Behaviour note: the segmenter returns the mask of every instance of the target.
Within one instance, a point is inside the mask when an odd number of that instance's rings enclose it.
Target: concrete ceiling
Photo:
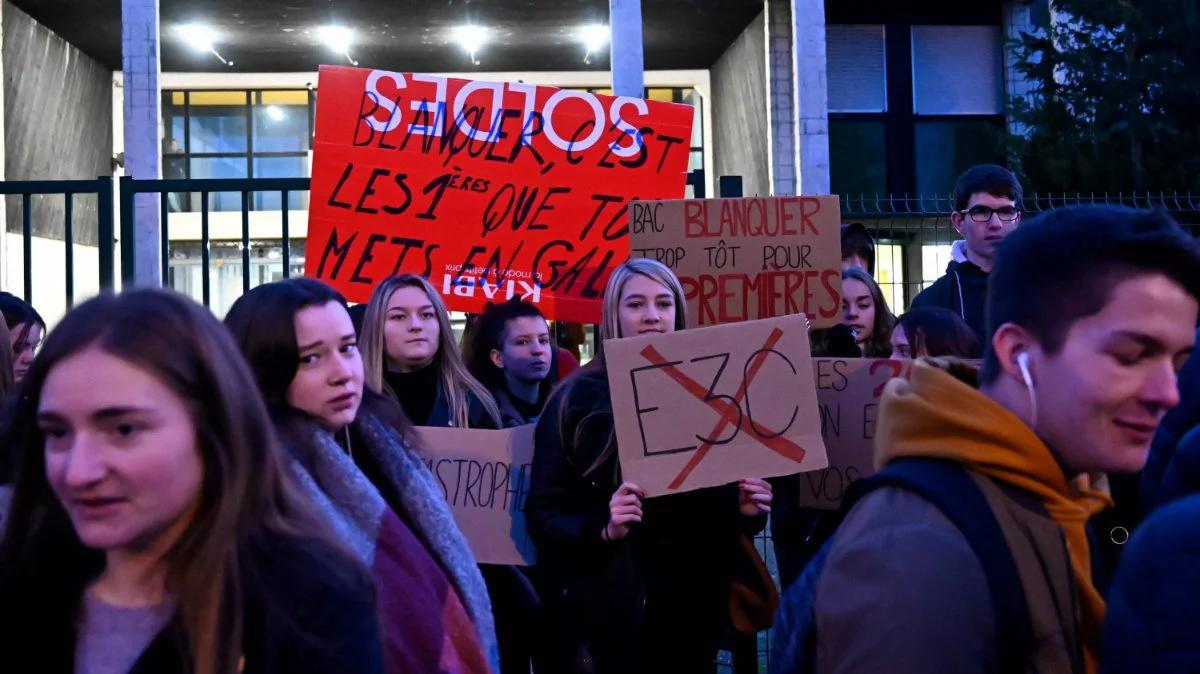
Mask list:
[[[607,48],[584,63],[584,48],[574,34],[580,25],[608,22],[607,0],[323,0],[160,0],[162,71],[271,72],[312,71],[322,63],[348,63],[319,42],[315,28],[336,23],[352,29],[357,37],[349,53],[363,66],[409,71],[510,71],[608,69]],[[642,0],[646,69],[709,68],[747,25],[762,11],[762,0]],[[121,70],[120,3],[116,0],[12,0],[15,5],[112,70]],[[193,22],[209,24],[220,36],[214,48],[235,65],[227,67],[210,54],[196,53],[176,34],[176,26]],[[452,27],[468,23],[489,27],[493,40],[478,53],[478,66],[450,38]]]

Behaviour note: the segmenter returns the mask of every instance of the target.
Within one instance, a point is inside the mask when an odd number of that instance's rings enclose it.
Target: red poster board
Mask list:
[[[322,67],[320,71],[305,274],[327,281],[353,301],[365,303],[378,282],[395,273],[414,272],[428,277],[453,311],[480,311],[485,303],[519,297],[536,303],[550,319],[598,323],[602,294],[610,271],[629,257],[627,205],[630,200],[683,197],[694,113],[691,106],[514,83],[486,82],[346,67]]]

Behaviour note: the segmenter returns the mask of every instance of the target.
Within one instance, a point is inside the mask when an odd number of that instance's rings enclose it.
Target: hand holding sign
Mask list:
[[[824,467],[826,462],[820,431],[805,316],[791,316],[656,335],[606,341],[604,345],[622,472],[643,487],[647,497],[727,484],[746,474],[769,478]]]
[[[769,483],[759,478],[743,478],[739,483],[739,509],[742,515],[749,517],[753,517],[769,513],[771,511],[772,489]]]
[[[621,540],[628,535],[632,523],[640,523],[642,519],[642,507],[641,500],[644,495],[643,490],[636,484],[629,482],[624,482],[618,488],[610,500],[610,519],[603,532],[603,538],[612,541]]]

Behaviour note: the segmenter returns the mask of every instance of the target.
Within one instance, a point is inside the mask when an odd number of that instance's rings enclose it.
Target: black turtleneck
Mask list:
[[[396,396],[405,413],[414,425],[426,425],[432,412],[437,395],[439,380],[437,369],[431,364],[417,370],[405,373],[385,371],[383,380]]]

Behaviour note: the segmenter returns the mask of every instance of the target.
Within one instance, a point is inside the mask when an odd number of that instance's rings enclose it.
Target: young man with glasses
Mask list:
[[[988,164],[972,166],[958,178],[954,190],[954,211],[951,215],[951,222],[963,239],[955,242],[952,248],[952,258],[945,275],[917,295],[911,307],[944,307],[960,315],[977,334],[981,344],[987,343],[984,310],[988,280],[997,246],[1021,221],[1022,188],[1014,174],[1003,167]]]

